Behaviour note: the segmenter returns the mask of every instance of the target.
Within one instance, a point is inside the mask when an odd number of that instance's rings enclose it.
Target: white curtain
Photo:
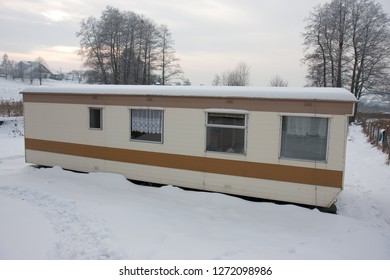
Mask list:
[[[161,134],[162,132],[162,121],[163,111],[161,110],[138,109],[137,109],[132,109],[131,112],[132,119],[131,121],[132,127],[132,131],[135,131],[143,133],[150,133],[157,134],[155,133]]]
[[[305,117],[286,117],[286,131],[288,135],[307,136],[316,136],[325,137],[327,134],[327,128],[328,120],[327,118]]]

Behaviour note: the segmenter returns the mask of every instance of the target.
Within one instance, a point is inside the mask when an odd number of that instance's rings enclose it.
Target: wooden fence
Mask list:
[[[371,144],[378,147],[380,149],[385,153],[388,154],[388,163],[390,163],[390,135],[389,137],[390,129],[390,119],[373,119],[371,120],[362,120],[361,122],[364,132],[368,137]]]

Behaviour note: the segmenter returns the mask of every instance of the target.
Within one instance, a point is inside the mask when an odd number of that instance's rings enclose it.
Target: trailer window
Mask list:
[[[102,108],[94,108],[90,107],[89,110],[89,128],[92,129],[102,129]]]
[[[131,109],[131,140],[154,142],[162,143],[163,127],[163,110],[147,109]]]
[[[310,117],[286,116],[282,116],[281,154],[280,152],[281,158],[288,158],[321,161],[326,161],[328,136],[328,118]]]
[[[209,112],[211,113],[207,113],[206,136],[206,150],[210,151],[241,154],[245,154],[246,150],[245,144],[246,134],[246,114],[218,113],[213,113]]]

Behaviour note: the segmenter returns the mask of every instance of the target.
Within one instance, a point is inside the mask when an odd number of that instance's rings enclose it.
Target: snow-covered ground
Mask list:
[[[23,118],[9,119],[5,118],[6,122],[0,126],[0,260],[15,259],[208,259],[377,259],[390,260],[390,166],[386,164],[386,156],[367,142],[359,126],[350,126],[348,139],[345,187],[337,202],[338,214],[334,215],[292,205],[277,205],[272,203],[252,202],[221,194],[186,191],[170,186],[156,188],[135,185],[119,175],[99,173],[83,174],[65,171],[58,167],[43,169],[38,169],[24,162]],[[0,78],[0,98],[20,100],[19,92],[30,84]],[[44,85],[56,85],[72,82],[45,80]]]
[[[222,194],[187,191],[171,186],[158,188],[135,185],[119,175],[99,173],[83,174],[63,170],[59,167],[38,169],[24,162],[24,138],[18,134],[22,119],[6,121],[0,128],[0,259],[226,259],[390,259],[390,166],[385,164],[386,156],[368,144],[358,125],[349,127],[345,188],[336,204],[340,212],[336,215],[291,205],[277,205],[272,203],[252,202]]]
[[[9,100],[13,100],[18,101],[22,99],[22,95],[18,93],[24,89],[24,88],[32,86],[39,86],[39,80],[34,80],[32,85],[28,79],[23,82],[19,79],[11,80],[13,79],[6,79],[0,76],[0,102],[2,99]],[[67,85],[78,84],[74,81],[56,80],[50,79],[42,79],[42,85],[51,86],[63,86]]]
[[[0,77],[0,102],[2,99],[21,100],[22,96],[18,93],[25,88],[27,84],[22,82],[23,81],[15,80],[10,80]]]

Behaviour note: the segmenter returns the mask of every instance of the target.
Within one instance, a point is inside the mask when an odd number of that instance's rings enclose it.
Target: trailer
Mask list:
[[[23,90],[25,126],[25,157],[27,163],[46,166],[58,166],[68,169],[85,172],[108,172],[121,174],[130,179],[161,184],[167,184],[202,190],[301,204],[325,207],[332,205],[343,188],[348,120],[354,113],[356,99],[349,91],[339,88],[283,88],[249,87],[162,86],[105,85],[84,85],[63,87],[43,86],[30,87]]]

